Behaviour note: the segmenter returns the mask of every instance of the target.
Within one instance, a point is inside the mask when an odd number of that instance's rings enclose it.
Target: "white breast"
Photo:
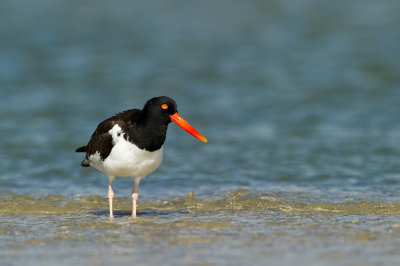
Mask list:
[[[143,178],[157,169],[161,165],[163,153],[163,149],[162,146],[159,150],[152,152],[140,149],[135,145],[125,139],[121,133],[121,128],[116,124],[109,132],[112,136],[114,145],[108,157],[103,161],[101,160],[98,152],[90,156],[89,159],[91,165],[110,176]]]

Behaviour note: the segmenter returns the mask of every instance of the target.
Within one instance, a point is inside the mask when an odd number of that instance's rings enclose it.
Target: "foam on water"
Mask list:
[[[400,215],[400,202],[390,203],[378,201],[372,201],[344,202],[335,204],[324,202],[305,202],[297,201],[294,194],[289,199],[279,198],[273,196],[247,190],[238,190],[230,193],[225,198],[213,200],[194,198],[194,191],[188,192],[187,196],[174,200],[162,200],[145,202],[140,204],[138,208],[138,213],[145,217],[155,215],[167,215],[170,213],[189,213],[195,215],[200,215],[204,214],[208,215],[224,213],[257,212],[278,211],[283,213],[305,215]],[[60,195],[52,195],[40,197],[35,197],[27,195],[18,195],[10,194],[5,198],[1,199],[0,204],[0,215],[22,215],[27,214],[42,215],[96,214],[100,217],[107,214],[108,203],[108,199],[96,195],[84,197],[70,198]],[[131,199],[118,197],[115,200],[115,206],[116,212],[129,213],[131,210]]]

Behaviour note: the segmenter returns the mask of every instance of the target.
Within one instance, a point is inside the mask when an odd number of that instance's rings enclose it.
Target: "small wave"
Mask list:
[[[223,213],[230,212],[234,213],[241,212],[255,212],[278,211],[283,213],[287,213],[311,215],[400,215],[400,203],[389,203],[378,201],[366,201],[335,203],[321,203],[296,201],[291,195],[290,199],[280,198],[248,190],[237,190],[227,194],[224,198],[213,200],[209,200],[195,197],[195,193],[191,191],[184,197],[173,200],[164,200],[141,202],[138,207],[138,212],[140,216],[159,216],[167,214],[183,214],[187,213],[198,214]],[[96,215],[107,215],[108,203],[108,199],[97,195],[73,198],[60,195],[51,195],[39,197],[35,197],[27,195],[10,194],[0,197],[0,215],[33,214],[49,215],[72,214],[79,214],[90,213]],[[131,208],[131,199],[127,198],[115,198],[114,208],[117,213],[121,213],[121,216],[128,215]]]

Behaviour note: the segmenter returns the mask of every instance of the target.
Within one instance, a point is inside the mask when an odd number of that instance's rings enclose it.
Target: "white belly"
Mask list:
[[[140,149],[135,145],[124,139],[123,134],[118,134],[121,130],[119,126],[115,125],[109,132],[112,136],[114,145],[108,157],[103,162],[100,158],[99,154],[97,153],[89,157],[90,165],[110,176],[117,177],[126,177],[143,178],[157,169],[161,164],[163,156],[163,147],[156,151],[152,152]]]

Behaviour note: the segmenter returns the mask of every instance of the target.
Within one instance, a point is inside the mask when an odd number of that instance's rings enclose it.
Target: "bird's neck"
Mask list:
[[[126,135],[126,139],[138,146],[140,149],[144,149],[148,151],[155,151],[160,149],[164,143],[166,138],[166,131],[167,133],[168,124],[162,123],[155,119],[144,119],[139,121],[135,126],[127,127],[125,131]]]

